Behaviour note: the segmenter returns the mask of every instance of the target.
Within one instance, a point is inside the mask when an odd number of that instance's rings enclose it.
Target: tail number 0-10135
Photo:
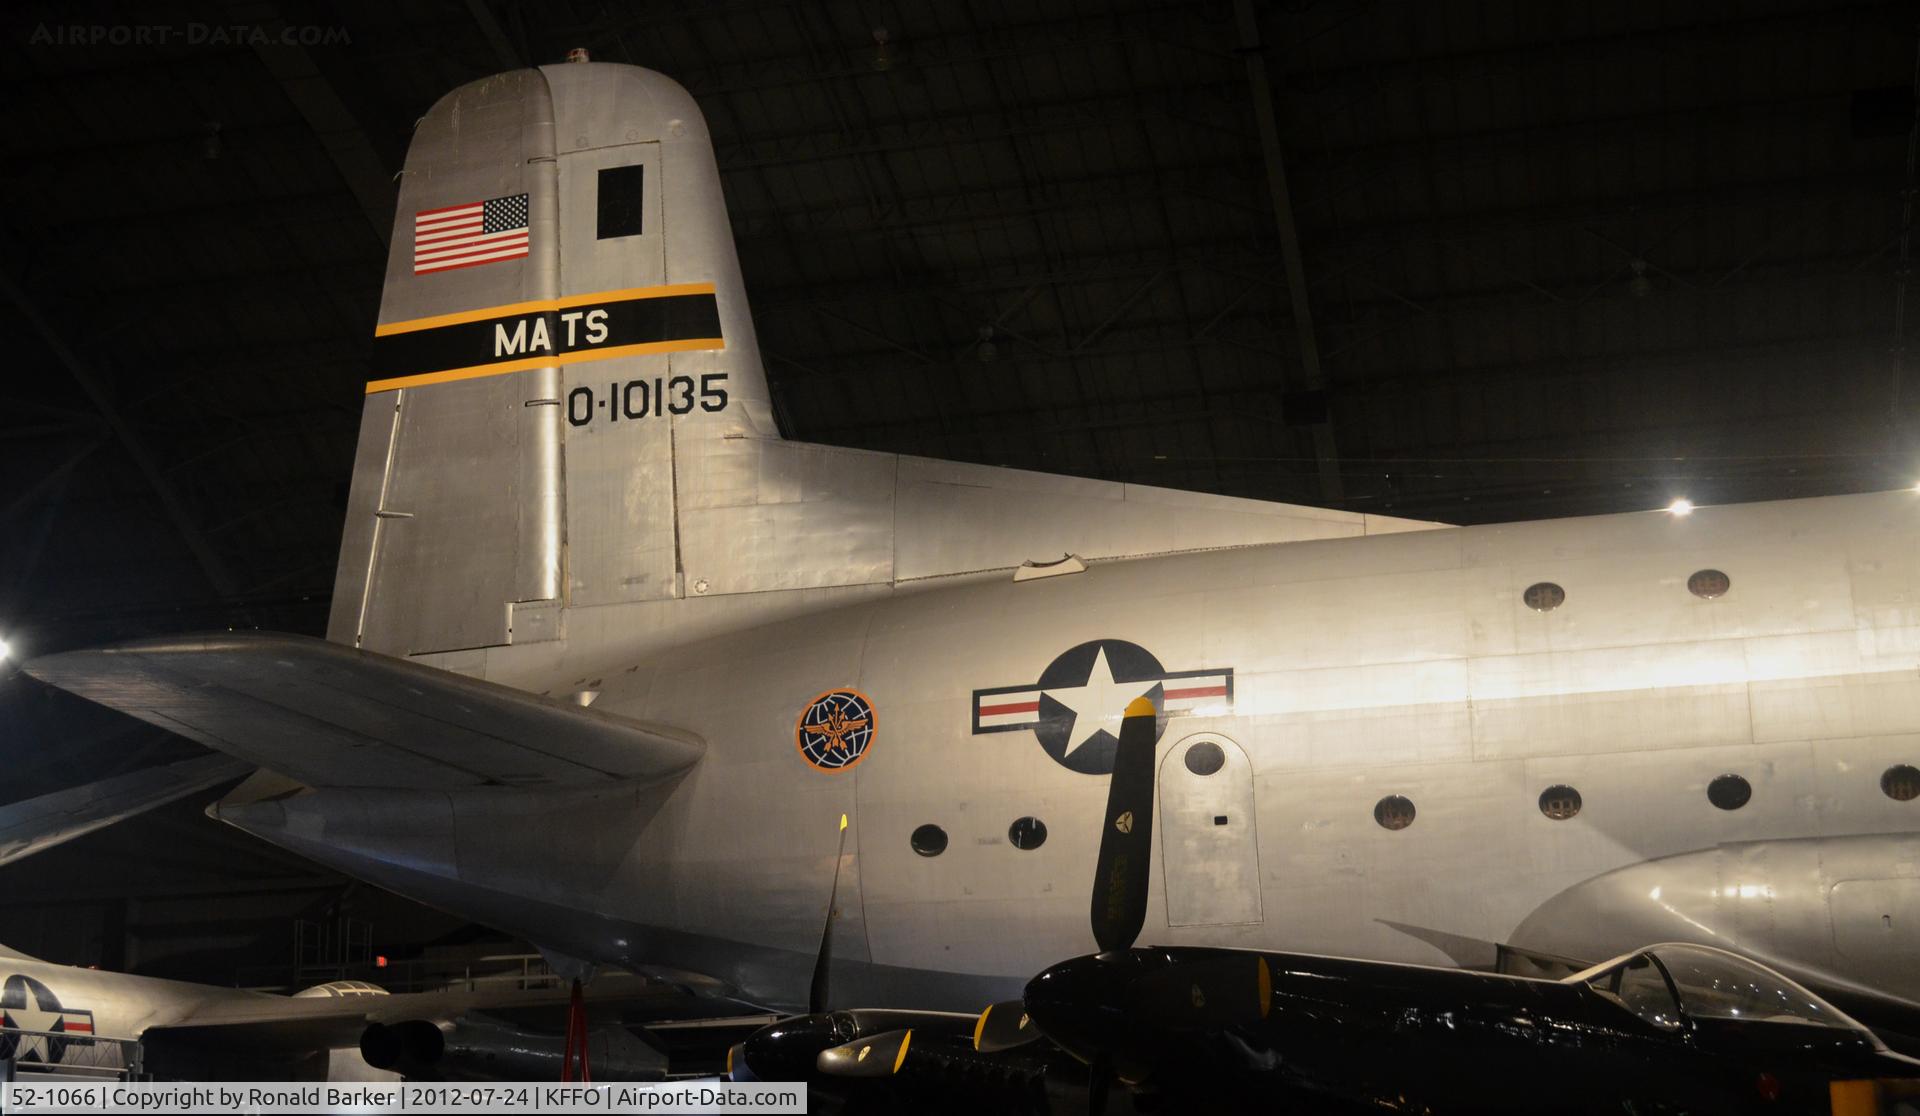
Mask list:
[[[683,375],[609,383],[605,394],[598,393],[597,385],[582,385],[569,390],[567,397],[567,419],[572,426],[585,426],[599,418],[613,422],[646,418],[663,414],[685,415],[697,408],[709,412],[721,412],[728,405],[728,395],[724,387],[726,372],[699,375],[697,385],[693,377]]]

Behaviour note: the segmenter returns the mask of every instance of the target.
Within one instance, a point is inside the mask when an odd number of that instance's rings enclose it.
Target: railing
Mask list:
[[[565,985],[539,953],[490,954],[470,959],[450,958],[428,958],[397,960],[384,967],[371,965],[301,966],[289,985],[286,968],[258,966],[241,969],[237,974],[237,986],[260,991],[295,991],[336,980],[366,980],[394,993],[451,989],[473,990],[504,986],[524,990],[560,987]]]
[[[10,1056],[0,1059],[0,1081],[54,1080],[80,1078],[102,1080],[140,1080],[144,1078],[142,1046],[138,1040],[91,1036],[81,1038],[66,1032],[28,1030],[9,1027],[0,1033],[12,1041]],[[35,1044],[43,1058],[57,1042],[61,1058],[56,1062],[21,1060],[20,1055],[28,1040],[46,1040]]]

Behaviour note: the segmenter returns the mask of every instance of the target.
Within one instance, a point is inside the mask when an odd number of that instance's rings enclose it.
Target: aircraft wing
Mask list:
[[[531,990],[498,987],[490,989],[388,994],[358,994],[296,997],[267,995],[246,998],[210,1000],[180,1020],[148,1028],[142,1035],[144,1042],[257,1052],[357,1047],[366,1028],[375,1023],[392,1025],[417,1020],[448,1022],[474,1013],[532,1009],[564,1010],[571,995],[566,988]],[[683,1006],[689,997],[679,989],[609,975],[588,984],[583,993],[590,1009],[614,1004],[624,1011],[670,1010]]]
[[[26,664],[27,673],[51,684],[313,786],[444,790],[483,785],[572,786],[663,777],[682,771],[698,759],[704,748],[696,737],[421,665],[308,637],[263,633],[220,633],[203,636],[156,639],[42,657]]]
[[[109,778],[0,807],[0,865],[19,860],[118,821],[248,773],[254,765],[222,754],[200,757]]]

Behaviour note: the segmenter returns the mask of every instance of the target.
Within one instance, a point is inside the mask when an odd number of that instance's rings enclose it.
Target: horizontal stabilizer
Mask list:
[[[201,757],[129,773],[0,807],[0,866],[24,858],[142,812],[246,774],[253,765],[221,754]]]
[[[213,635],[149,640],[43,657],[26,664],[28,673],[51,684],[313,786],[442,789],[489,785],[561,787],[658,778],[684,770],[704,751],[697,738],[502,686],[307,637],[269,633],[222,633]]]

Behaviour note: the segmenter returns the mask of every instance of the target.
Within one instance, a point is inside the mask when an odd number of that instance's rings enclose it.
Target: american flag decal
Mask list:
[[[523,194],[438,208],[416,213],[414,228],[414,273],[418,275],[526,257],[529,249],[529,195]]]

